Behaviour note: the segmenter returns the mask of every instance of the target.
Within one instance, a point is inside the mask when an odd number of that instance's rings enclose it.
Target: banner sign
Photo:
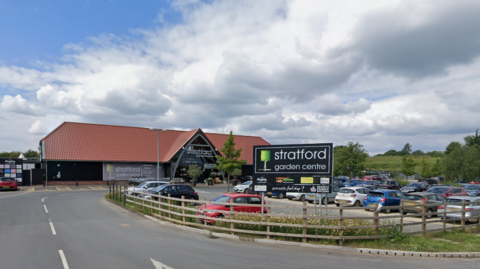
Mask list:
[[[332,176],[333,158],[333,144],[330,143],[326,144],[287,145],[265,146],[254,146],[254,173],[261,174],[270,174],[293,175],[306,174],[311,175],[316,174],[328,176],[328,175]]]
[[[23,159],[10,159],[0,158],[0,177],[10,177],[15,179],[18,183],[22,183],[23,179]]]
[[[136,177],[153,178],[157,178],[157,164],[127,163],[103,163],[103,181],[114,180],[128,180]],[[163,165],[161,163],[159,171],[160,173],[160,178],[165,177],[165,173],[163,169]]]

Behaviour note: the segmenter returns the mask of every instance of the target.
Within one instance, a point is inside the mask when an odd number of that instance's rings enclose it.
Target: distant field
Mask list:
[[[378,156],[376,157],[371,157],[367,158],[365,166],[367,170],[391,170],[400,169],[403,156]],[[424,159],[433,166],[435,163],[437,158],[428,156],[413,156],[416,162],[420,163]],[[419,163],[416,167],[416,170],[419,171]]]

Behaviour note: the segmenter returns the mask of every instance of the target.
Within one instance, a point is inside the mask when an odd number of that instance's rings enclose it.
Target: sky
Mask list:
[[[115,125],[189,130],[200,128],[205,132],[260,136],[272,144],[333,143],[340,146],[349,142],[360,143],[371,156],[393,149],[400,151],[407,142],[415,150],[444,150],[451,141],[463,142],[463,137],[474,134],[480,123],[480,0],[261,0],[208,0],[131,0],[28,0],[14,1],[0,0],[0,152],[36,150],[41,139],[64,121]]]

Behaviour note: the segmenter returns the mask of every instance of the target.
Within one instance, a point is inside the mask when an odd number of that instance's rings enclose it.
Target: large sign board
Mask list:
[[[22,183],[23,171],[23,160],[21,159],[12,159],[0,158],[0,177],[8,177],[15,178],[15,179],[18,183]]]
[[[333,144],[329,143],[330,144],[315,144],[293,145],[258,146],[254,146],[254,173],[259,174],[295,175],[304,174],[314,174],[331,176],[333,172]]]
[[[253,180],[254,189],[263,190],[264,188],[268,192],[293,192],[316,193],[330,193],[332,189],[333,167],[333,143],[325,144],[280,145],[268,146],[254,146],[254,173]]]
[[[153,178],[157,178],[157,164],[127,163],[103,163],[103,181],[114,180],[128,180],[135,177]],[[159,168],[160,178],[165,177],[165,172],[161,163]]]

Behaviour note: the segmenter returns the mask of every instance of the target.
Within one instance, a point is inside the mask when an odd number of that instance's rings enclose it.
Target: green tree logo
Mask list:
[[[267,169],[267,162],[271,160],[271,151],[269,150],[261,150],[261,161],[264,162],[264,169],[262,169],[260,170],[266,171],[270,171],[270,169]]]

